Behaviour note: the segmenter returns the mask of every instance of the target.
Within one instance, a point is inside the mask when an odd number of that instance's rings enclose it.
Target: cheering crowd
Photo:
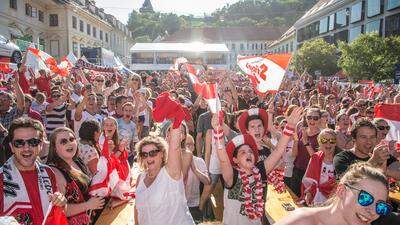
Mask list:
[[[0,101],[0,178],[0,214],[3,224],[17,223],[39,225],[64,212],[68,224],[76,225],[95,224],[105,207],[115,207],[135,199],[135,224],[152,225],[221,224],[217,222],[208,223],[209,200],[219,181],[223,186],[223,214],[222,223],[228,225],[244,225],[269,224],[265,211],[267,200],[267,187],[280,192],[290,189],[304,206],[276,223],[277,225],[326,224],[399,224],[396,203],[388,200],[389,189],[400,179],[400,153],[396,146],[396,140],[387,141],[386,137],[392,127],[383,119],[374,117],[374,107],[380,104],[400,104],[400,94],[392,85],[385,86],[383,91],[376,92],[367,87],[321,77],[317,80],[307,73],[285,77],[279,92],[272,94],[259,94],[246,76],[239,73],[202,68],[197,75],[201,81],[218,84],[218,93],[221,109],[215,112],[190,80],[185,64],[181,64],[176,71],[127,74],[117,72],[100,72],[93,70],[73,69],[68,76],[60,76],[41,69],[39,75],[29,80],[23,79],[25,68],[21,67],[13,77],[1,82]],[[132,166],[141,172],[136,179],[132,179]]]

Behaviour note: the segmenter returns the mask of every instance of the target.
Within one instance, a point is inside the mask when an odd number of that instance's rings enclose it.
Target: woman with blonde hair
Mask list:
[[[89,199],[88,193],[88,189],[90,181],[82,161],[77,156],[78,151],[77,146],[78,146],[74,132],[70,129],[65,127],[61,127],[54,130],[50,137],[50,141],[49,154],[47,163],[52,166],[52,168],[56,176],[58,190],[66,196],[68,202],[68,206],[66,211],[66,215],[68,218],[68,223],[72,225],[80,225],[89,224],[90,220],[90,211],[103,208],[104,203],[104,199],[99,197],[93,197]]]
[[[386,216],[391,212],[392,208],[387,202],[389,188],[387,178],[380,170],[366,163],[358,163],[351,166],[339,182],[335,195],[329,200],[325,206],[312,208],[301,208],[296,210],[292,213],[274,225],[316,225],[320,224],[331,225],[340,225],[369,224],[379,218],[379,216]]]

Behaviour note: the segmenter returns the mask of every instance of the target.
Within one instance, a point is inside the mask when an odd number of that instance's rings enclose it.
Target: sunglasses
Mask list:
[[[224,92],[231,92],[231,90],[229,89],[225,89]]]
[[[97,82],[101,83],[105,82],[105,80],[94,80]]]
[[[380,130],[385,130],[385,129],[389,131],[390,130],[390,126],[378,126],[376,127]]]
[[[12,141],[12,145],[16,148],[21,148],[25,146],[27,144],[31,147],[37,147],[42,141],[41,139],[37,138],[30,138],[32,139],[25,140],[21,139],[17,139]]]
[[[337,142],[335,138],[330,139],[322,137],[320,139],[321,144],[325,144],[329,142],[331,144],[336,144],[336,142]]]
[[[57,99],[61,97],[61,95],[53,95],[51,96],[53,99]]]
[[[159,149],[157,149],[147,152],[140,152],[139,154],[142,159],[146,159],[148,157],[153,157],[157,155],[160,151]]]
[[[361,189],[359,189],[355,187],[348,184],[345,184],[345,186],[351,189],[359,191],[358,200],[358,202],[360,205],[365,207],[370,205],[374,203],[374,197],[369,193]],[[392,210],[392,206],[385,202],[385,201],[380,200],[376,202],[375,210],[378,215],[383,216],[388,215]]]
[[[61,145],[65,145],[71,142],[73,142],[77,139],[74,137],[70,137],[69,139],[66,138],[62,138],[60,141],[60,143]]]
[[[312,120],[316,121],[320,119],[320,117],[318,116],[307,116],[306,119],[308,120]]]
[[[341,104],[345,104],[344,105],[351,103],[350,102],[346,100],[341,102],[343,103]]]
[[[374,114],[374,111],[367,111],[366,114]]]

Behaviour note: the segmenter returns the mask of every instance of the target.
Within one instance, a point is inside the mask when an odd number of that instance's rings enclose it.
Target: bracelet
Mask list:
[[[293,130],[295,129],[291,127],[287,125],[286,125],[283,131],[283,134],[287,136],[293,136],[295,130]]]

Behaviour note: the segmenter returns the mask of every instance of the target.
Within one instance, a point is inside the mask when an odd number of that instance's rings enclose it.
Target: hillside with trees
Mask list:
[[[191,15],[178,15],[171,13],[162,13],[158,12],[150,13],[141,13],[134,11],[130,14],[128,22],[128,28],[132,31],[137,42],[150,42],[156,39],[172,34],[177,31],[184,28],[199,27],[221,27],[262,26],[289,27],[319,0],[242,0],[233,4],[229,4],[202,18],[198,18]]]

